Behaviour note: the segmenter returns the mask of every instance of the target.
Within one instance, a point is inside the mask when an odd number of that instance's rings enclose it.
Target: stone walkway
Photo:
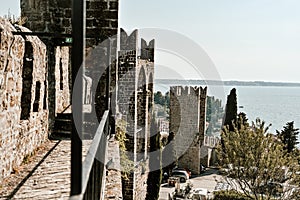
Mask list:
[[[9,177],[3,181],[4,185],[0,189],[0,199],[29,199],[33,200],[46,199],[68,199],[70,191],[70,141],[66,140],[64,141],[49,141],[44,144],[27,163],[20,167],[19,171]],[[92,141],[83,141],[83,155],[86,155],[88,146]]]

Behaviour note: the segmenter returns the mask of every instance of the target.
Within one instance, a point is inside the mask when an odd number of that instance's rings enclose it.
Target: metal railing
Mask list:
[[[71,107],[71,104],[68,105],[68,106],[64,108],[64,110],[60,113],[64,113],[67,109]]]
[[[72,104],[72,111],[73,115],[72,124],[71,147],[71,186],[70,199],[75,200],[88,199],[86,200],[103,199],[104,195],[105,181],[106,176],[105,169],[105,162],[106,148],[110,129],[114,124],[109,122],[110,120],[110,80],[110,48],[111,43],[110,43],[107,50],[107,56],[106,83],[106,102],[105,104],[106,110],[98,127],[96,133],[90,146],[84,162],[82,162],[82,141],[81,141],[83,133],[83,99],[81,93],[73,93]],[[85,26],[86,20],[85,16],[86,10],[86,0],[72,0],[72,53],[71,57],[72,71],[72,92],[77,91],[83,91],[83,80],[85,64],[84,53],[85,55],[85,43],[86,35],[85,31],[86,25]],[[78,121],[75,127],[74,116]]]
[[[109,110],[105,111],[105,112],[99,125],[93,140],[90,146],[86,157],[82,165],[82,176],[81,189],[81,193],[70,197],[70,200],[79,200],[86,199],[91,200],[98,199],[103,199],[105,183],[105,164],[104,166],[105,160],[106,150],[109,132]]]

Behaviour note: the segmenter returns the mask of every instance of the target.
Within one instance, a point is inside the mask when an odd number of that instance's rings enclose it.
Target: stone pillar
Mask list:
[[[51,131],[54,126],[55,117],[56,113],[56,91],[55,87],[56,83],[55,74],[55,48],[51,41],[48,41],[47,44],[47,48],[48,72],[47,71],[48,75],[48,100],[49,120],[48,119],[49,126],[49,134],[51,134]]]
[[[126,32],[121,28],[120,35],[120,50],[118,54],[118,68],[117,79],[118,87],[117,94],[117,109],[119,113],[126,122],[126,136],[128,140],[126,143],[126,147],[128,152],[129,159],[136,163],[136,129],[137,123],[135,119],[137,113],[136,109],[137,105],[136,97],[137,99],[136,84],[136,73],[137,51],[137,30],[134,31],[128,36]],[[123,198],[128,200],[134,199],[135,179],[134,172],[129,176],[129,180],[122,179],[123,194]]]

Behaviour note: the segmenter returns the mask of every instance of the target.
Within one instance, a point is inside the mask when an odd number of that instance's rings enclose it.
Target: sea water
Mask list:
[[[272,125],[267,132],[276,133],[276,130],[282,130],[287,122],[294,121],[294,128],[300,128],[300,87],[274,87],[252,86],[208,86],[208,95],[222,100],[223,105],[226,105],[227,96],[232,88],[236,88],[237,94],[238,112],[242,112],[246,113],[249,122],[254,121],[258,118],[265,121],[266,125],[272,124]],[[164,93],[168,91],[170,85],[155,85],[155,90]]]

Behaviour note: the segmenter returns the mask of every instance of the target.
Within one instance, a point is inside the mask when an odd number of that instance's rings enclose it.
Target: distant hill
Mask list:
[[[215,85],[234,86],[265,86],[284,87],[300,87],[300,83],[295,83],[279,82],[275,82],[255,81],[229,81],[209,80],[190,80],[170,79],[156,79],[155,82],[157,84],[179,85]]]

